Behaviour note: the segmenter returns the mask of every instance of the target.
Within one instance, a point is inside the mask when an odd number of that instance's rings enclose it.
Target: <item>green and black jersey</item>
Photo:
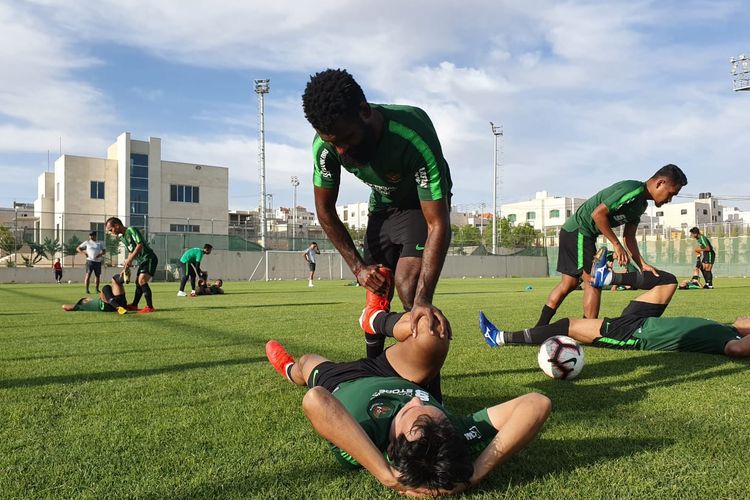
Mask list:
[[[638,341],[638,348],[642,350],[696,352],[712,354],[723,354],[727,342],[741,338],[735,328],[711,320],[691,317],[660,317],[658,318],[649,318],[632,334]]]
[[[441,146],[431,121],[424,111],[416,107],[400,105],[381,105],[371,104],[372,109],[381,113],[384,118],[384,130],[370,163],[363,167],[344,164],[334,147],[316,135],[313,142],[314,173],[313,182],[316,187],[336,189],[340,184],[342,166],[372,188],[369,204],[369,213],[381,211],[391,207],[404,209],[419,208],[419,201],[440,200],[449,197],[452,186],[448,164],[443,156]]]
[[[601,232],[592,218],[592,212],[603,202],[609,210],[608,218],[610,227],[614,228],[627,223],[636,224],[640,221],[640,217],[646,210],[648,203],[645,183],[633,180],[627,180],[616,183],[599,192],[584,202],[565,223],[562,228],[569,232],[579,231],[585,236],[596,238]]]
[[[125,233],[121,235],[121,239],[126,247],[128,253],[132,253],[134,251],[138,244],[142,244],[143,246],[141,251],[135,260],[139,263],[156,258],[156,255],[150,247],[140,231],[136,227],[132,227],[127,227]]]
[[[471,452],[477,456],[489,444],[497,432],[491,423],[486,409],[461,417],[454,416],[447,412],[429,393],[419,386],[399,377],[367,377],[343,383],[332,393],[343,405],[365,431],[377,448],[382,451],[386,459],[390,461],[386,451],[389,444],[389,438],[392,421],[400,409],[414,397],[420,398],[425,404],[437,407],[444,411],[447,417],[464,437]],[[340,463],[351,468],[359,467],[358,462],[346,452],[332,445],[332,450]]]
[[[698,244],[703,252],[714,251],[714,248],[710,241],[705,235],[701,234],[700,234],[697,239],[696,238]]]

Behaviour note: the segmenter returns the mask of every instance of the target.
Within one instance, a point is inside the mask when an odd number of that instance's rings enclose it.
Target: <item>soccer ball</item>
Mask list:
[[[559,335],[547,339],[541,346],[538,355],[538,363],[543,372],[551,378],[568,380],[577,377],[581,371],[584,365],[584,355],[582,347],[573,339],[567,336]]]
[[[68,280],[67,283],[70,284],[72,283],[72,280]]]

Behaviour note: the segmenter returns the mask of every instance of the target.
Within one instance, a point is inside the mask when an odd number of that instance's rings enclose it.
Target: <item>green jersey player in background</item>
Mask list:
[[[601,296],[600,289],[589,285],[592,277],[589,271],[595,258],[596,242],[599,235],[604,235],[613,247],[613,256],[620,266],[625,266],[630,259],[627,251],[643,272],[655,272],[654,268],[645,261],[639,250],[635,235],[641,215],[646,211],[648,200],[653,200],[657,208],[667,203],[687,184],[687,178],[678,166],[670,164],[661,168],[645,182],[630,180],[618,182],[599,192],[584,202],[561,228],[559,235],[559,250],[557,270],[561,275],[561,281],[550,293],[536,326],[547,325],[568,294],[575,289],[582,279],[584,292],[583,303],[583,317],[588,318],[598,318]],[[624,224],[623,244],[612,229]]]
[[[296,385],[307,385],[309,389],[303,398],[302,407],[315,430],[330,443],[336,460],[347,468],[364,467],[384,486],[411,495],[455,494],[477,484],[495,467],[520,450],[536,436],[549,414],[552,405],[547,397],[533,393],[463,416],[455,415],[442,406],[425,387],[440,372],[451,342],[440,324],[436,329],[438,334],[432,336],[427,318],[420,319],[416,336],[412,336],[410,313],[393,316],[398,318],[395,325],[384,319],[386,333],[399,341],[377,357],[346,363],[335,363],[315,354],[302,355],[297,361],[276,341],[269,341],[265,348],[270,362],[279,373]]]
[[[149,282],[155,274],[158,262],[157,256],[149,246],[140,231],[135,227],[125,227],[120,219],[116,217],[111,217],[106,221],[105,230],[115,237],[119,237],[129,252],[122,267],[126,270],[134,264],[138,264],[135,283],[136,287],[133,303],[126,307],[130,310],[137,310],[141,296],[145,297],[147,305],[138,313],[150,313],[155,311]]]
[[[347,71],[328,69],[312,76],[302,97],[305,116],[316,132],[313,144],[313,175],[316,210],[322,227],[350,268],[359,283],[373,293],[391,298],[393,282],[405,310],[411,311],[411,327],[414,332],[420,319],[426,317],[431,330],[449,327],[442,312],[431,303],[450,241],[449,211],[452,184],[449,169],[432,123],[424,111],[413,106],[372,104],[367,101],[361,88]],[[367,232],[364,244],[364,255],[360,255],[336,210],[342,171],[346,170],[371,187]],[[366,334],[368,357],[376,357],[383,351],[383,336]],[[381,266],[393,271],[394,275],[380,270]]]
[[[699,246],[696,250],[696,253],[703,254],[700,257],[700,266],[697,266],[700,270],[704,278],[705,282],[704,288],[711,289],[713,288],[713,277],[712,270],[716,257],[716,253],[715,249],[708,238],[700,232],[699,227],[694,227],[690,229],[690,235],[697,240]]]

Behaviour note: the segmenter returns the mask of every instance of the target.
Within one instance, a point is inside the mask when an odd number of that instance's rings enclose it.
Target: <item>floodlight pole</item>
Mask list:
[[[750,91],[750,56],[743,53],[736,57],[731,57],[729,61],[731,65],[731,71],[733,82],[733,91]]]
[[[266,212],[266,186],[265,163],[265,138],[264,115],[264,96],[270,92],[270,79],[256,79],[254,82],[254,88],[255,92],[258,96],[258,165],[260,176],[260,206],[261,246],[266,250],[266,235],[267,231]]]
[[[492,132],[494,136],[494,151],[493,174],[493,221],[492,244],[492,253],[497,255],[498,227],[497,217],[498,213],[497,204],[498,179],[499,142],[499,138],[503,136],[503,131],[502,126],[495,126],[492,121],[490,123]]]
[[[296,248],[295,241],[296,236],[297,216],[297,188],[300,184],[299,180],[297,176],[291,176],[291,184],[293,188],[293,199],[292,218],[293,222],[292,231],[292,240],[293,250],[297,249]]]

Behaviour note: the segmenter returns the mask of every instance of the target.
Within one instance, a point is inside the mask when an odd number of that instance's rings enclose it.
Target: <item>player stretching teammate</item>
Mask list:
[[[427,317],[420,320],[416,337],[412,336],[410,313],[406,313],[390,329],[398,342],[373,359],[367,358],[347,363],[335,363],[315,354],[305,354],[296,362],[277,341],[269,341],[265,347],[269,361],[280,374],[297,385],[307,385],[309,389],[303,398],[302,407],[315,430],[330,443],[336,460],[346,468],[365,467],[382,485],[400,492],[415,495],[455,494],[477,484],[495,467],[520,450],[534,438],[549,415],[551,404],[548,398],[539,394],[528,394],[465,416],[451,415],[423,386],[441,370],[449,347],[448,336],[431,335]],[[441,324],[436,331],[445,334]]]
[[[321,225],[361,285],[373,292],[391,297],[393,281],[405,310],[412,310],[411,327],[414,332],[420,318],[426,317],[433,333],[438,325],[447,328],[445,317],[431,302],[444,261],[450,238],[449,209],[452,183],[436,132],[427,114],[419,108],[403,105],[380,105],[368,103],[361,88],[347,71],[328,69],[311,77],[303,96],[303,106],[306,118],[317,132],[313,142],[315,205]],[[346,228],[335,211],[343,167],[372,188],[363,257],[359,254]],[[384,337],[366,335],[368,357],[377,357],[383,351]],[[381,265],[396,273],[392,281],[389,274],[377,271]]]
[[[116,237],[120,237],[128,251],[128,255],[123,265],[124,273],[135,261],[138,265],[135,282],[136,286],[133,303],[126,307],[130,310],[137,310],[141,296],[145,297],[147,305],[138,312],[141,313],[150,313],[155,311],[152,299],[152,293],[149,283],[155,273],[158,262],[157,256],[149,246],[138,229],[134,227],[125,227],[120,219],[116,217],[111,217],[106,222],[106,231]]]
[[[713,289],[713,275],[712,270],[716,257],[716,253],[714,248],[708,238],[700,232],[699,227],[692,227],[690,231],[691,236],[696,239],[700,249],[696,249],[697,252],[702,252],[702,257],[700,260],[701,265],[698,266],[704,278],[705,282],[704,288],[709,289]]]
[[[589,285],[591,278],[588,269],[595,257],[597,237],[602,234],[613,244],[614,258],[622,267],[630,261],[625,246],[633,259],[644,272],[656,270],[641,257],[635,236],[640,218],[647,208],[648,200],[653,200],[657,208],[669,202],[687,183],[687,178],[678,166],[670,164],[660,168],[646,183],[633,180],[621,181],[599,192],[582,204],[561,228],[559,235],[559,251],[557,269],[561,274],[561,281],[550,293],[536,326],[547,325],[568,294],[578,286],[579,281],[583,280],[583,314],[585,318],[598,318],[602,291]],[[624,246],[611,228],[624,225],[623,234]]]
[[[181,266],[180,267],[181,280],[179,290],[176,295],[182,297],[186,296],[184,289],[189,277],[191,283],[192,295],[196,295],[196,276],[205,280],[206,277],[200,267],[200,263],[204,255],[209,255],[213,247],[209,244],[205,244],[202,248],[198,247],[190,248],[183,253],[180,259]]]
[[[127,311],[126,309],[127,303],[122,275],[118,274],[112,278],[111,284],[103,286],[99,294],[98,298],[94,299],[87,297],[82,298],[74,304],[63,304],[62,308],[66,311],[84,311],[107,312],[116,312],[120,315],[124,315]]]
[[[480,327],[488,346],[497,347],[507,344],[540,344],[554,335],[566,335],[584,344],[607,348],[656,351],[674,351],[719,354],[739,358],[750,357],[750,317],[740,317],[730,326],[706,319],[694,317],[661,317],[676,289],[676,279],[670,274],[663,271],[658,278],[651,272],[642,274],[641,286],[650,290],[629,303],[619,317],[599,319],[562,319],[554,323],[514,332],[507,332],[497,329],[480,311]],[[611,272],[603,271],[603,286],[610,283]],[[638,278],[630,276],[632,282]]]

